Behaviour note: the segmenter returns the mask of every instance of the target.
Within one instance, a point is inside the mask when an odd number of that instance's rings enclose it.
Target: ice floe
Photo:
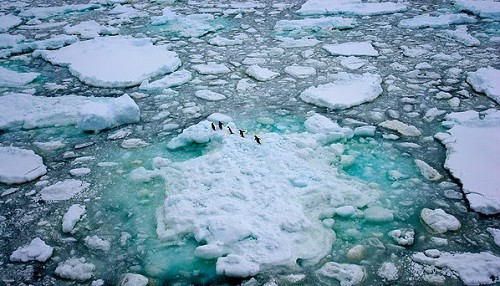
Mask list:
[[[454,126],[445,133],[436,134],[436,137],[446,146],[447,150],[445,166],[451,173],[455,177],[461,181],[462,187],[470,206],[474,211],[486,214],[495,214],[500,212],[500,179],[496,171],[500,169],[500,144],[500,112],[495,110],[487,114],[481,120],[478,113],[474,111],[463,113],[452,113],[447,116],[448,121],[454,120]]]
[[[206,64],[202,64],[194,65],[191,67],[199,73],[205,75],[212,75],[225,74],[230,72],[230,69],[224,64],[218,64],[214,62],[209,62]]]
[[[284,71],[288,74],[294,77],[299,78],[306,78],[311,76],[316,75],[316,70],[314,67],[304,66],[293,65],[284,68]]]
[[[36,179],[47,173],[47,169],[43,162],[42,158],[34,152],[35,151],[13,147],[0,147],[0,165],[0,183],[11,184],[18,184],[28,182]]]
[[[434,210],[426,208],[424,208],[421,212],[420,216],[423,221],[428,226],[437,233],[441,234],[450,231],[456,231],[461,227],[461,223],[454,216],[447,213],[443,210],[438,208]]]
[[[76,258],[74,257],[59,263],[55,270],[55,274],[63,278],[71,280],[84,281],[91,279],[93,275],[93,271],[95,270],[95,265],[91,263],[87,263],[85,258]]]
[[[496,20],[500,20],[500,2],[493,0],[484,0],[480,1],[470,0],[453,0],[454,5],[460,9],[460,10],[470,12],[485,18],[490,18]]]
[[[406,124],[398,120],[386,120],[388,121],[381,122],[378,126],[391,130],[396,131],[402,135],[405,136],[409,136],[413,137],[421,135],[421,131],[417,128],[414,126]]]
[[[151,24],[157,26],[165,26],[166,30],[176,33],[180,36],[185,37],[200,37],[209,33],[214,32],[221,28],[221,26],[214,24],[215,18],[212,14],[201,14],[179,15],[171,10],[169,7],[163,9],[163,15],[159,16],[155,16],[151,18]]]
[[[90,3],[88,4],[78,4],[57,6],[45,7],[34,7],[26,9],[20,12],[18,16],[25,18],[34,18],[43,20],[46,19],[68,13],[75,12],[81,12],[96,9],[100,7],[100,5],[96,3]]]
[[[345,42],[347,43],[333,44],[326,44],[322,47],[332,55],[355,56],[379,56],[378,52],[375,50],[370,42]]]
[[[368,63],[368,61],[364,59],[359,58],[354,56],[348,56],[350,57],[343,58],[341,61],[342,66],[343,66],[351,70],[355,70],[360,68],[363,66]]]
[[[333,76],[331,82],[327,84],[310,87],[305,90],[300,94],[300,98],[304,101],[316,105],[336,109],[344,109],[367,102],[372,101],[380,95],[383,91],[381,85],[382,80],[380,76],[376,74],[368,73],[358,75],[342,72]]]
[[[83,39],[90,39],[106,35],[115,35],[119,33],[119,29],[114,27],[104,26],[93,20],[90,20],[82,22],[72,26],[67,26],[63,28],[67,34],[72,34],[80,36]]]
[[[41,51],[36,53],[46,60],[54,64],[68,66],[71,73],[87,84],[100,87],[126,87],[138,85],[145,80],[158,76],[173,72],[182,64],[176,53],[168,50],[166,46],[157,45],[153,45],[150,39],[145,38],[141,39],[119,36],[113,36],[111,37],[100,37],[90,40],[78,42],[54,51]]]
[[[363,2],[360,0],[342,0],[338,1],[318,0],[307,0],[296,13],[303,15],[319,15],[342,14],[365,15],[373,15],[395,13],[405,11],[408,7],[404,4],[392,2]]]
[[[450,38],[467,46],[478,46],[480,45],[480,41],[476,38],[469,34],[466,25],[460,25],[454,30],[444,30],[442,36]]]
[[[86,190],[91,184],[78,180],[72,179],[66,179],[68,180],[61,181],[49,186],[45,187],[40,191],[41,199],[45,201],[61,201],[70,199],[75,196],[81,192]]]
[[[425,14],[419,15],[409,19],[404,19],[399,22],[398,26],[403,28],[416,29],[431,27],[446,27],[455,24],[475,23],[476,22],[475,18],[463,13],[458,14],[442,14],[438,16],[433,16],[429,14]]]
[[[438,181],[442,179],[443,177],[440,173],[424,161],[415,158],[414,162],[420,172],[427,180],[434,181]]]
[[[186,70],[178,70],[159,79],[155,80],[151,82],[148,80],[143,81],[139,87],[140,89],[145,90],[151,91],[160,90],[166,89],[172,87],[179,86],[188,82],[192,79],[192,73]]]
[[[354,264],[345,264],[333,262],[328,262],[322,267],[316,271],[316,275],[318,275],[321,280],[327,278],[335,280],[339,282],[341,286],[353,286],[358,285],[362,283],[366,276],[366,272],[365,267]],[[330,282],[327,279],[326,282]]]
[[[217,273],[239,277],[251,276],[265,269],[276,265],[293,266],[299,258],[314,264],[327,254],[334,240],[333,232],[325,227],[321,221],[324,211],[347,205],[359,208],[375,201],[379,192],[353,180],[348,181],[336,176],[330,162],[340,160],[328,144],[329,140],[323,141],[337,131],[336,140],[353,134],[347,128],[343,129],[323,116],[314,114],[306,125],[307,133],[283,135],[271,133],[260,134],[263,142],[260,146],[250,138],[245,138],[212,129],[209,121],[203,121],[184,130],[182,134],[167,143],[169,148],[179,148],[195,142],[207,146],[203,156],[183,162],[174,162],[159,158],[153,160],[153,170],[138,169],[130,174],[137,179],[147,181],[156,176],[162,176],[169,192],[159,216],[157,233],[165,239],[174,239],[180,235],[192,235],[201,244],[197,252],[200,256],[213,258],[223,253],[228,255],[217,258]]]
[[[44,241],[37,237],[35,237],[27,246],[20,247],[13,252],[10,257],[11,262],[12,261],[27,262],[33,260],[39,261],[40,262],[44,262],[48,260],[52,256],[53,252],[53,248],[47,245]]]
[[[272,79],[280,75],[280,74],[271,70],[267,68],[261,67],[258,65],[252,65],[246,69],[245,73],[249,76],[253,78],[258,81],[267,81]]]
[[[23,87],[28,84],[34,81],[40,74],[35,72],[31,72],[25,73],[13,71],[9,69],[0,66],[0,87]]]
[[[295,20],[281,20],[277,21],[274,27],[277,33],[281,33],[295,35],[299,35],[305,32],[315,31],[316,32],[321,31],[328,32],[334,29],[349,29],[353,28],[358,25],[356,19],[341,17],[322,17],[320,18],[310,18]]]
[[[485,93],[489,97],[495,101],[500,105],[500,70],[491,67],[481,68],[474,72],[469,72],[467,75],[467,81],[476,91]]]
[[[416,262],[430,267],[425,271],[429,273],[434,273],[438,275],[443,275],[457,277],[466,285],[484,285],[496,283],[500,280],[500,258],[489,252],[471,253],[457,253],[439,252],[439,251],[433,254],[428,254],[420,252],[413,255],[412,260]]]
[[[86,212],[86,210],[85,206],[78,204],[73,204],[68,208],[67,212],[63,215],[62,224],[62,231],[65,233],[71,233],[73,230],[75,226]]]
[[[207,90],[199,90],[195,92],[195,95],[196,97],[211,101],[218,101],[226,99],[226,96],[222,94],[215,92]]]
[[[128,273],[124,275],[123,276],[118,285],[121,286],[145,286],[149,283],[149,279],[146,277],[142,275],[133,273]]]
[[[97,98],[71,95],[60,97],[53,97],[35,96],[27,94],[8,93],[0,97],[0,130],[22,129],[28,129],[53,126],[78,125],[82,130],[97,131],[118,126],[118,125],[137,122],[140,118],[140,111],[138,107],[135,103],[128,95],[124,95],[118,98]]]
[[[0,33],[8,31],[8,30],[21,24],[22,22],[21,18],[17,16],[10,14],[6,14],[8,15],[0,15]]]

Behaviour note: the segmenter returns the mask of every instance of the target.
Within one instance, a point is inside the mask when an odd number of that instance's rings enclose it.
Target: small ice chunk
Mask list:
[[[413,29],[417,29],[431,27],[445,27],[450,25],[455,24],[476,23],[476,19],[475,18],[463,13],[457,14],[442,14],[438,16],[432,16],[429,14],[424,14],[416,16],[412,18],[406,19],[401,20],[398,25],[399,27]]]
[[[360,284],[365,278],[366,274],[365,267],[354,264],[344,264],[333,262],[328,262],[318,270],[316,270],[316,274],[321,278],[327,278],[334,279],[339,281],[341,286],[354,286]]]
[[[372,137],[375,135],[376,127],[367,125],[368,126],[364,126],[356,127],[354,130],[354,134],[355,136],[364,137]]]
[[[127,273],[122,276],[122,277],[118,285],[119,286],[147,286],[149,282],[148,278],[142,275],[133,273]]]
[[[332,55],[355,56],[372,56],[374,57],[379,55],[370,42],[345,42],[347,43],[335,44],[326,44],[322,47]]]
[[[64,215],[62,221],[62,230],[64,233],[68,233],[72,232],[77,222],[79,222],[82,217],[86,212],[86,210],[85,206],[78,204],[72,204]]]
[[[65,147],[65,144],[62,142],[58,140],[57,141],[41,142],[33,142],[33,145],[37,148],[45,152],[48,152],[63,148]]]
[[[388,175],[389,179],[395,181],[403,179],[409,177],[396,170],[390,170],[389,172],[388,170]]]
[[[405,228],[403,229],[396,229],[388,232],[389,237],[390,237],[396,241],[400,246],[408,246],[413,244],[414,242],[415,232],[413,229],[409,228]]]
[[[341,217],[349,217],[355,214],[356,209],[352,206],[348,205],[346,206],[344,206],[335,208],[335,214]]]
[[[347,257],[348,258],[352,260],[361,260],[365,257],[366,251],[366,246],[362,245],[355,245],[347,251],[346,255]]]
[[[341,139],[349,139],[353,137],[353,133],[351,129],[347,128],[340,127],[337,123],[326,117],[322,115],[316,113],[311,116],[304,122],[304,126],[306,130],[310,133],[316,134],[316,139],[322,142],[326,142],[335,141]]]
[[[8,15],[0,15],[0,33],[7,32],[8,30],[21,24],[22,22],[21,18],[17,16],[10,14],[6,14]]]
[[[98,37],[101,35],[114,35],[118,34],[119,30],[118,28],[108,26],[104,26],[93,20],[87,20],[72,26],[68,26],[64,27],[64,31],[69,34],[79,35],[83,39],[90,39]]]
[[[497,244],[500,248],[500,229],[492,228],[487,228],[487,230],[493,237],[495,244]]]
[[[348,56],[350,57],[343,58],[341,61],[342,66],[343,66],[351,70],[355,70],[360,68],[365,65],[368,61],[364,59],[359,58],[354,56]]]
[[[377,272],[378,276],[385,280],[390,281],[394,281],[398,279],[399,277],[399,271],[397,267],[394,263],[390,262],[383,262]]]
[[[484,93],[498,104],[500,104],[500,80],[498,80],[500,77],[500,70],[490,67],[486,68],[481,68],[474,72],[468,72],[466,81],[477,91]]]
[[[209,40],[208,43],[215,46],[232,46],[244,44],[242,39],[230,39],[217,35]]]
[[[497,21],[500,20],[500,2],[493,0],[485,0],[481,1],[469,0],[454,0],[453,2],[456,7],[462,11],[470,12],[484,18],[490,18]]]
[[[35,260],[40,262],[44,262],[48,260],[52,256],[53,252],[53,248],[47,245],[44,241],[37,237],[35,237],[27,246],[20,247],[11,254],[10,259],[12,261],[29,262],[27,261]]]
[[[0,87],[23,87],[28,84],[32,82],[40,75],[39,73],[31,72],[25,73],[13,71],[4,67],[0,66]]]
[[[360,0],[338,0],[334,1],[326,0],[307,0],[296,13],[302,15],[320,15],[343,14],[358,15],[362,16],[395,13],[404,11],[408,8],[405,4],[393,2],[363,2]]]
[[[279,73],[271,71],[270,69],[260,67],[259,65],[253,65],[246,69],[245,73],[249,76],[257,80],[258,81],[267,81],[272,79],[280,75]]]
[[[457,230],[461,227],[461,223],[452,215],[448,214],[443,210],[439,208],[434,210],[429,209],[424,207],[421,212],[421,218],[427,226],[428,226],[434,231],[439,234],[444,233],[448,231],[453,231]]]
[[[364,103],[372,101],[380,95],[383,91],[381,85],[382,80],[380,76],[376,74],[366,73],[362,75],[358,75],[341,72],[332,77],[332,82],[315,87],[313,86],[306,89],[300,94],[300,98],[304,101],[316,105],[336,109],[344,109]]]
[[[223,247],[222,245],[214,244],[206,244],[208,245],[203,245],[196,248],[194,256],[199,257],[205,259],[214,259],[222,256],[223,254]]]
[[[427,180],[434,181],[438,181],[442,179],[443,177],[439,172],[422,160],[416,159],[414,161],[415,164],[418,168],[420,172]]]
[[[226,96],[222,94],[208,90],[198,90],[195,92],[195,96],[199,98],[211,101],[218,101],[226,99]]]
[[[164,77],[151,82],[148,80],[143,81],[139,87],[140,90],[154,91],[161,90],[173,87],[179,86],[188,82],[192,79],[192,75],[190,71],[184,70],[179,70],[165,76]]]
[[[71,175],[77,177],[84,176],[90,173],[92,171],[88,168],[74,168],[76,169],[72,169],[69,171]]]
[[[60,262],[55,270],[55,274],[65,279],[73,280],[84,281],[88,280],[92,278],[93,272],[95,270],[95,266],[90,263],[86,263],[85,258],[74,258],[74,257],[62,262]]]
[[[316,69],[312,67],[304,66],[293,65],[284,68],[284,71],[288,74],[294,77],[299,78],[306,78],[311,76],[316,75]]]
[[[212,75],[225,74],[230,72],[230,69],[224,64],[218,64],[214,62],[210,62],[206,64],[202,64],[194,65],[191,67],[199,73],[205,75]]]
[[[456,28],[456,30],[445,30],[443,35],[444,37],[448,37],[467,46],[471,47],[474,46],[478,46],[480,45],[480,41],[476,38],[470,35],[467,30],[467,26],[465,25],[461,25]]]
[[[73,197],[79,193],[87,189],[91,184],[78,180],[72,179],[66,179],[68,180],[61,181],[49,186],[43,188],[40,192],[42,200],[47,201],[58,201],[67,200]]]
[[[100,250],[107,251],[110,249],[110,242],[102,239],[100,238],[96,235],[92,236],[88,236],[84,238],[85,245],[92,249],[96,250]]]
[[[218,275],[223,275],[231,277],[244,277],[255,276],[260,270],[259,264],[250,261],[243,257],[233,254],[229,254],[229,255],[219,258],[216,263],[216,271]]]
[[[141,139],[137,138],[132,138],[130,139],[123,140],[120,146],[125,149],[141,148],[151,145]]]
[[[281,20],[277,21],[274,27],[274,30],[279,33],[296,34],[303,34],[304,32],[308,32],[329,31],[333,29],[349,29],[353,28],[357,26],[357,22],[354,18],[336,17],[322,17],[318,18],[309,18],[294,20]]]
[[[420,130],[418,130],[415,126],[409,125],[397,120],[388,120],[379,124],[379,126],[390,130],[396,131],[402,135],[415,137],[416,136],[420,136],[421,134]]]
[[[0,183],[11,184],[18,184],[28,182],[36,179],[46,174],[47,170],[41,157],[31,150],[16,148],[18,147],[0,147],[0,169]]]
[[[368,222],[377,223],[383,223],[392,221],[394,218],[393,211],[382,207],[376,206],[371,206],[365,210],[364,213],[364,217]]]

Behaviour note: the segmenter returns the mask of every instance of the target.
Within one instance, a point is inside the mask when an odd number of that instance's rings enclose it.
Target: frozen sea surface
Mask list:
[[[279,1],[122,1],[0,1],[0,271],[0,285],[491,285],[500,284],[498,148],[499,137],[499,32],[498,2],[490,0],[399,1],[321,0]]]

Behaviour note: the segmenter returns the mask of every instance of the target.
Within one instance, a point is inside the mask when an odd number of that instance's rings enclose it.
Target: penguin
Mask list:
[[[239,132],[240,136],[244,138],[245,138],[244,133],[244,131],[240,129]]]
[[[230,134],[232,134],[230,135],[234,134],[231,128],[229,127],[231,126],[227,126],[228,129]]]
[[[221,131],[223,128],[223,123],[220,121],[218,121],[218,126]]]
[[[254,134],[254,139],[257,143],[257,144],[261,145],[261,141],[259,137],[255,135]]]
[[[215,132],[216,128],[216,127],[214,123],[212,121],[211,126],[212,130],[214,130]]]

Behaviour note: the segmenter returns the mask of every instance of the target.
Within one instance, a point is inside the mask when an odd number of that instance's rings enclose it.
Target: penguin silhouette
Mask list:
[[[214,123],[212,121],[211,126],[212,130],[214,130],[215,132],[216,128],[216,127]]]
[[[254,139],[257,143],[257,144],[261,145],[261,141],[259,137],[255,135],[254,134]]]
[[[218,126],[221,131],[223,128],[223,123],[220,121],[218,121]]]
[[[227,126],[228,129],[230,134],[234,134],[234,133],[230,127],[231,126]]]
[[[245,138],[244,133],[244,131],[240,129],[239,132],[240,136],[244,138]]]

